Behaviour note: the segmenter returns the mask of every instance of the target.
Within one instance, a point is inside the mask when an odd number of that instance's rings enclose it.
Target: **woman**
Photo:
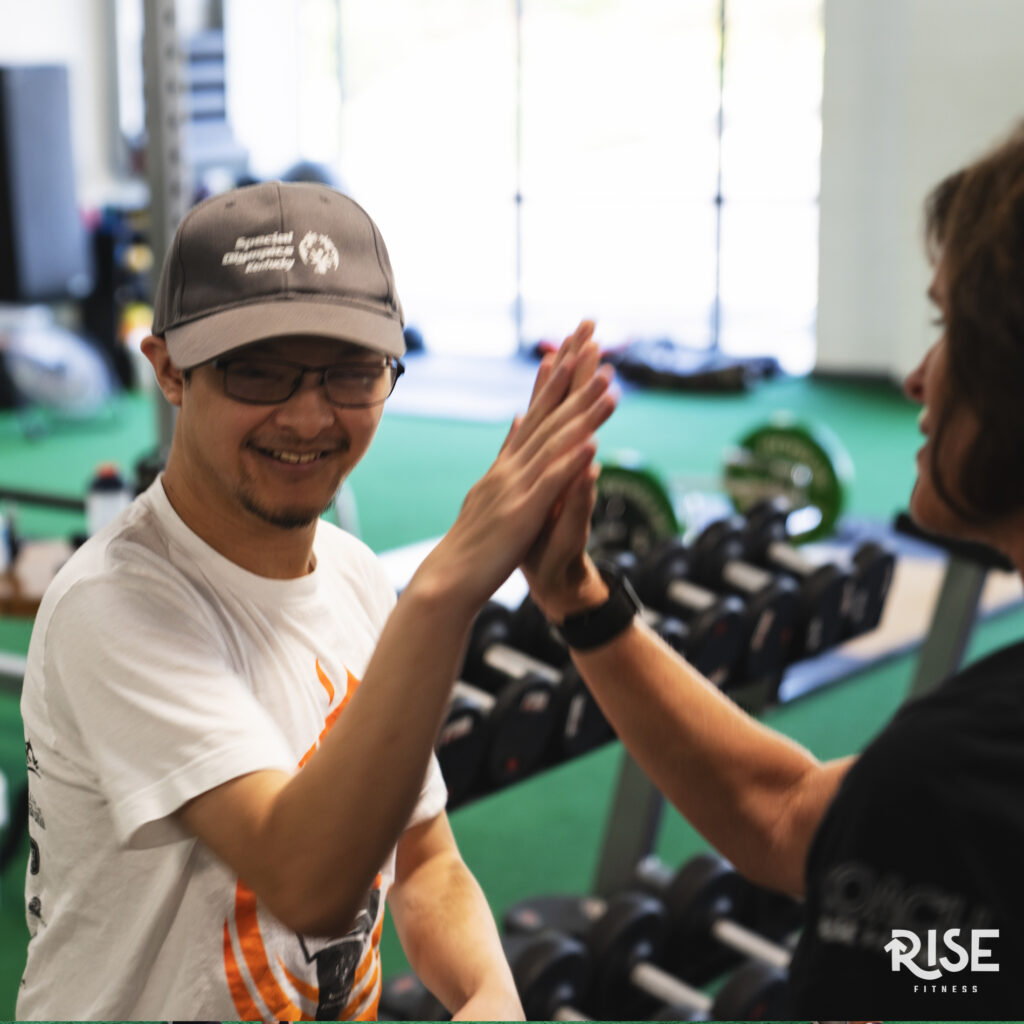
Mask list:
[[[543,543],[524,566],[536,601],[570,641],[575,662],[626,746],[682,814],[749,879],[805,899],[805,927],[790,969],[793,1015],[807,1018],[987,1019],[1020,1015],[1014,976],[1024,960],[1024,888],[1020,856],[1024,843],[1024,644],[1015,644],[962,671],[932,693],[904,707],[861,755],[822,763],[798,745],[747,716],[633,617],[613,572],[599,571],[583,550],[593,498],[593,472],[576,479]],[[1024,126],[992,153],[939,184],[927,203],[927,236],[935,273],[929,294],[940,314],[940,336],[905,382],[906,395],[922,405],[920,424],[924,439],[909,511],[922,527],[953,537],[984,542],[1004,552],[1024,571]]]

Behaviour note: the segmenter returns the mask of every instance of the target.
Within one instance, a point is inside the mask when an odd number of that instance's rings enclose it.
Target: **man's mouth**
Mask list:
[[[302,452],[280,449],[270,449],[255,445],[253,447],[261,454],[277,461],[290,465],[305,465],[326,457],[331,454],[333,450],[321,450],[310,452]]]

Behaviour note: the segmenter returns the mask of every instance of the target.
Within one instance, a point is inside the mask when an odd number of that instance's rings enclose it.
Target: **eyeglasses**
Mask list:
[[[285,402],[295,394],[307,373],[317,374],[329,401],[338,407],[357,408],[370,407],[383,403],[391,394],[398,379],[404,372],[404,365],[397,358],[383,357],[379,360],[356,360],[328,366],[308,366],[284,360],[247,356],[213,359],[212,366],[222,372],[224,394],[238,401],[251,404],[275,404]]]

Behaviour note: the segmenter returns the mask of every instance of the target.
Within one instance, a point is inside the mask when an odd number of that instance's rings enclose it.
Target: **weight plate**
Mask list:
[[[631,970],[637,963],[657,961],[666,931],[665,908],[661,902],[648,895],[637,892],[620,892],[609,898],[605,911],[593,924],[586,935],[585,942],[595,968],[592,985],[587,994],[587,1009],[602,1017],[608,1014],[618,1019],[636,1019],[652,1010],[648,996],[636,989],[631,980]]]
[[[845,505],[854,474],[852,460],[838,438],[824,426],[805,422],[788,413],[777,413],[768,423],[748,432],[727,456],[723,468],[723,486],[738,511],[742,513],[762,499],[776,495],[787,498],[796,508],[805,507],[818,513],[807,517],[806,525],[796,528],[793,540],[800,542],[818,539],[831,533]],[[794,516],[790,523],[791,532],[800,519]]]
[[[473,788],[486,752],[487,734],[483,708],[466,697],[454,696],[450,702],[435,744],[435,751],[448,791],[448,806],[453,807],[463,800]]]
[[[547,930],[533,936],[507,935],[502,940],[527,1020],[551,1020],[556,1013],[572,1012],[572,1005],[588,987],[590,968],[589,957],[582,943],[566,935]]]
[[[591,545],[594,550],[605,552],[628,550],[642,558],[659,542],[680,532],[670,496],[665,483],[633,453],[620,453],[602,462],[597,485],[597,499],[591,523]]]
[[[553,716],[551,706],[553,687],[549,680],[530,673],[522,679],[509,681],[495,694],[496,700],[490,716],[490,742],[485,758],[485,769],[492,786],[499,787],[510,784],[528,775],[540,766],[557,722]]]

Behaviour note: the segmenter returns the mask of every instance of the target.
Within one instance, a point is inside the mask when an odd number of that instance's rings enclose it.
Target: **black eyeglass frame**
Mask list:
[[[331,371],[340,369],[343,364],[334,364],[326,366],[310,366],[285,359],[270,357],[255,358],[251,356],[237,355],[224,357],[216,357],[209,362],[212,367],[222,372],[222,390],[227,397],[244,404],[271,406],[289,401],[299,389],[308,373],[320,374],[317,386],[324,389],[324,393],[330,403],[338,408],[370,408],[383,404],[392,394],[399,378],[405,373],[405,366],[401,359],[391,356],[384,356],[388,361],[386,368],[391,371],[391,387],[384,397],[370,402],[354,403],[348,402],[340,403],[333,400],[327,387],[327,376]],[[233,363],[264,362],[288,367],[300,371],[291,390],[287,395],[279,399],[267,400],[244,398],[229,392],[227,384],[227,371]]]

